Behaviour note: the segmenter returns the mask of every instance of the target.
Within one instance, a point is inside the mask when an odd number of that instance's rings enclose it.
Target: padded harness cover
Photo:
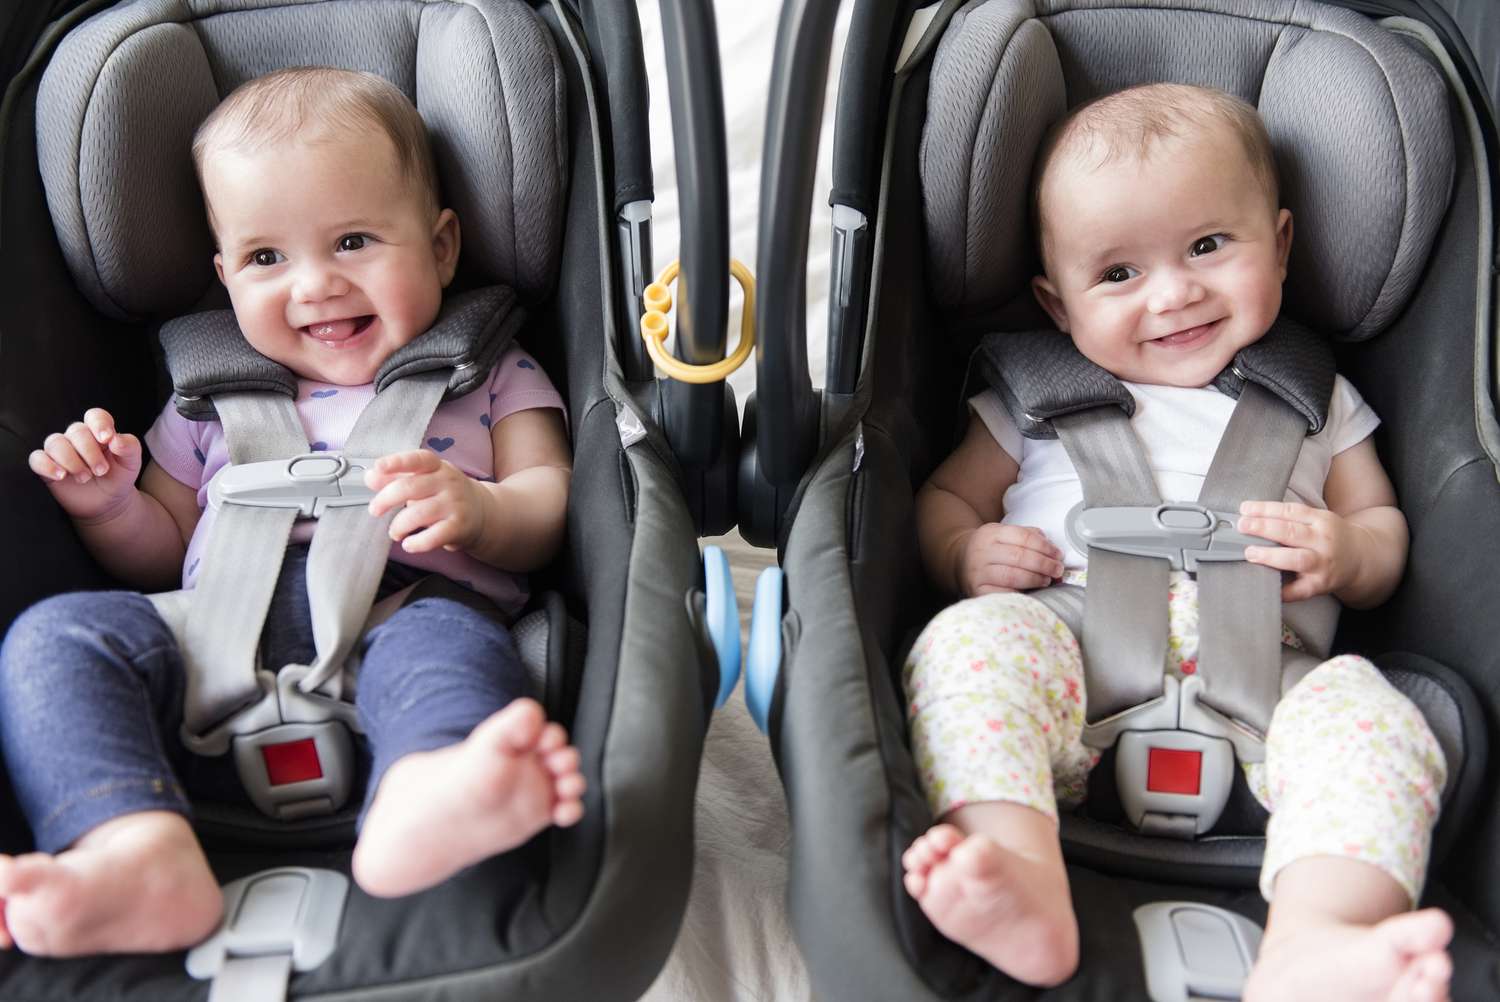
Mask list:
[[[296,375],[250,346],[228,309],[181,317],[162,326],[160,337],[174,388],[176,409],[189,420],[210,421],[217,418],[211,395],[239,391],[268,391],[296,397]],[[494,286],[447,297],[435,325],[392,354],[383,364],[375,379],[377,393],[394,380],[434,369],[453,368],[445,398],[464,396],[482,383],[502,352],[511,344],[525,317],[512,289]]]
[[[1134,398],[1117,378],[1081,354],[1067,335],[1054,331],[989,334],[981,342],[979,350],[980,371],[987,383],[994,388],[1023,435],[1035,439],[1057,439],[1053,418],[1102,406],[1118,406],[1128,415],[1134,415]],[[1247,380],[1257,383],[1284,401],[1309,421],[1309,435],[1323,430],[1336,372],[1332,350],[1324,339],[1284,316],[1258,341],[1242,349],[1214,381],[1214,386],[1236,400]]]

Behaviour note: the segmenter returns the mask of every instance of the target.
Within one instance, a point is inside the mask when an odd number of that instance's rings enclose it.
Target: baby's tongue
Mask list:
[[[344,319],[317,323],[308,326],[307,330],[312,337],[326,341],[340,341],[348,338],[354,333],[358,323],[356,319]]]

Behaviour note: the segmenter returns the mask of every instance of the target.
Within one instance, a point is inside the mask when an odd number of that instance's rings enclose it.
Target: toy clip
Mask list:
[[[703,384],[722,381],[745,362],[754,346],[754,279],[748,269],[738,260],[730,259],[730,273],[740,284],[744,298],[740,339],[733,353],[721,361],[704,365],[690,364],[672,356],[665,350],[664,343],[671,326],[666,315],[673,305],[668,285],[678,276],[679,263],[674,261],[665,267],[656,281],[647,286],[642,296],[646,311],[640,321],[640,329],[654,364],[670,378],[686,383]]]

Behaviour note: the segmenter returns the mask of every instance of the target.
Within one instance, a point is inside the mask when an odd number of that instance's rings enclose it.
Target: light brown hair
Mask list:
[[[1031,194],[1031,210],[1039,251],[1044,255],[1045,222],[1042,190],[1048,169],[1063,156],[1098,167],[1123,156],[1143,161],[1157,144],[1168,139],[1189,139],[1215,128],[1227,128],[1241,143],[1251,169],[1264,188],[1273,213],[1279,206],[1279,184],[1273,148],[1266,128],[1257,110],[1244,100],[1214,88],[1184,84],[1154,83],[1123,89],[1083,103],[1050,128],[1043,139],[1035,161]]]
[[[225,98],[196,129],[192,145],[193,161],[202,188],[205,159],[214,153],[229,150],[254,150],[304,137],[317,127],[338,138],[374,131],[387,136],[393,144],[401,172],[424,199],[434,217],[440,209],[439,181],[429,138],[422,116],[403,92],[382,77],[369,73],[329,67],[293,67],[269,73],[240,85]]]

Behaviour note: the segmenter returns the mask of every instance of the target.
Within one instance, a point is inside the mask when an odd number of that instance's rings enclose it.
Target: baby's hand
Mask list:
[[[375,518],[404,505],[391,522],[389,534],[408,553],[428,552],[439,547],[452,551],[468,548],[479,538],[484,522],[485,502],[480,485],[457,467],[424,448],[382,456],[365,475],[366,486],[377,492],[368,507]]]
[[[135,491],[135,484],[142,462],[141,443],[135,435],[117,433],[112,415],[101,408],[92,408],[85,413],[82,421],[72,423],[64,433],[53,433],[44,440],[43,448],[29,453],[28,464],[31,470],[44,480],[56,500],[71,517],[78,520],[102,519],[121,509]]]
[[[1049,586],[1063,574],[1062,553],[1039,528],[988,522],[970,533],[962,545],[958,579],[965,596],[974,596],[995,592],[1030,590]]]
[[[1362,537],[1360,529],[1334,512],[1292,502],[1248,501],[1241,504],[1237,529],[1242,533],[1259,536],[1282,544],[1278,547],[1251,546],[1244,549],[1247,561],[1296,574],[1282,589],[1282,601],[1297,601],[1340,590],[1354,580],[1359,571]]]

